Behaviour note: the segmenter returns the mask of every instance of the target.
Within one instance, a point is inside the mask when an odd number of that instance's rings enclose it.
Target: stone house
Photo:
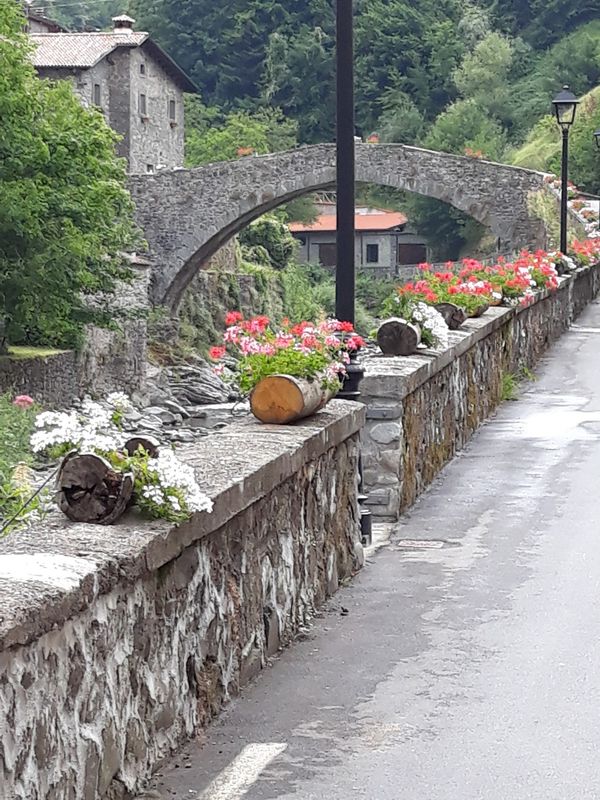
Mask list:
[[[26,7],[25,11],[27,19],[27,29],[29,33],[53,33],[66,32],[64,28],[58,23],[48,18],[41,14],[37,13]]]
[[[428,259],[428,246],[423,237],[410,230],[407,217],[402,213],[364,206],[356,208],[355,224],[356,236],[356,268],[382,276],[394,276],[402,273],[402,268],[416,265]],[[325,267],[332,268],[336,266],[337,258],[336,233],[336,206],[334,202],[318,202],[319,215],[315,223],[309,225],[302,223],[291,223],[289,228],[300,244],[299,257],[301,262],[320,264]]]
[[[134,20],[125,15],[113,18],[113,31],[72,32],[42,30],[49,22],[29,15],[29,33],[34,46],[33,61],[40,78],[71,80],[75,90],[85,105],[97,107],[103,112],[108,123],[122,138],[117,147],[118,154],[127,158],[130,173],[151,173],[161,169],[182,167],[184,162],[184,93],[196,93],[197,89],[188,76],[150,37],[148,33],[134,31]]]

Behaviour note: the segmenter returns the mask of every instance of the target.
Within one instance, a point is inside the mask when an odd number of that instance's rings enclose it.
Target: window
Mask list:
[[[176,101],[172,99],[170,100],[169,101],[169,118],[171,122],[176,122]]]
[[[379,263],[379,245],[375,244],[367,244],[366,249],[366,262],[369,264],[375,264]]]
[[[399,243],[398,248],[398,265],[414,265],[426,262],[427,260],[427,249],[424,244],[412,243]]]
[[[101,85],[96,83],[93,86],[93,105],[100,107],[101,105]]]
[[[142,93],[139,96],[139,111],[140,115],[144,117],[147,116],[147,106],[146,95]]]
[[[319,261],[322,266],[327,267],[335,267],[337,263],[337,247],[335,243],[319,244]]]
[[[140,76],[141,75],[146,75],[146,67],[145,63],[141,63],[139,67]]]
[[[147,173],[154,173],[154,165],[152,164],[148,164],[147,163],[146,168]]]

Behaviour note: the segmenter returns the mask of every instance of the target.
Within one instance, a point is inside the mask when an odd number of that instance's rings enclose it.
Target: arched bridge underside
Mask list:
[[[195,169],[166,171],[153,175],[138,175],[130,177],[130,187],[137,209],[137,220],[144,232],[153,264],[152,300],[176,309],[185,290],[198,270],[228,240],[259,216],[301,195],[331,187],[336,183],[335,146],[315,145],[275,154],[210,165]],[[544,187],[544,174],[500,164],[400,145],[374,145],[358,144],[356,170],[357,181],[394,187],[441,200],[466,213],[490,229],[499,240],[503,249],[544,243],[543,225],[528,214],[528,195]]]

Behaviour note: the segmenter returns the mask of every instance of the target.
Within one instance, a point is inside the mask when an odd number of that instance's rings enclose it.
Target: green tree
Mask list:
[[[493,31],[480,41],[471,52],[465,56],[460,66],[454,73],[454,81],[462,97],[474,101],[478,108],[487,112],[497,119],[503,120],[509,118],[510,110],[510,89],[508,81],[513,55],[511,43],[505,37]]]
[[[383,112],[376,126],[382,142],[413,144],[419,141],[426,127],[424,116],[413,100],[402,91],[389,90],[385,95],[382,101]]]
[[[78,2],[63,2],[63,0],[47,0],[43,4],[44,11],[47,16],[72,30],[80,30],[101,29],[109,26],[112,18],[127,11],[128,4],[127,0],[104,0],[99,3],[94,0],[78,0]],[[34,1],[34,7],[38,5]]]
[[[298,120],[300,140],[307,143],[333,140],[335,128],[335,99],[333,37],[320,27],[312,29],[304,25],[300,30],[288,35],[277,32],[271,35],[267,51],[263,81],[263,95],[266,102],[281,107],[285,113]]]
[[[122,254],[137,243],[132,222],[132,204],[125,186],[126,174],[124,162],[116,158],[114,148],[116,138],[99,112],[82,108],[68,81],[54,85],[38,79],[30,60],[30,47],[23,31],[24,21],[19,5],[11,0],[0,5],[0,318],[2,342],[73,346],[77,343],[85,322],[108,322],[107,313],[96,297],[93,309],[85,297],[114,291],[117,280],[129,276]]]
[[[239,241],[243,248],[262,248],[268,255],[271,267],[278,270],[283,270],[291,264],[297,249],[297,242],[285,224],[276,214],[266,214],[249,225],[239,236]]]
[[[460,154],[464,154],[467,149],[476,152],[491,160],[501,161],[506,144],[506,136],[500,123],[495,120],[473,99],[455,101],[447,110],[440,114],[426,136],[424,142],[425,146],[438,151]]]
[[[189,120],[186,125],[186,164],[191,167],[203,164],[236,159],[239,155],[262,154],[289,149],[296,144],[296,127],[293,121],[285,119],[279,110],[262,109],[253,114],[243,111],[231,113],[219,124],[217,114],[214,125],[202,122],[195,127],[193,121]]]

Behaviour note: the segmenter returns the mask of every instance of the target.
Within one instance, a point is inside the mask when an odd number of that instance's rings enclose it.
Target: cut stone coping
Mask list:
[[[148,521],[131,512],[115,525],[103,526],[70,522],[57,511],[41,522],[0,541],[0,650],[30,642],[57,627],[86,608],[98,597],[109,592],[121,581],[131,582],[143,575],[155,571],[178,556],[185,548],[216,530],[299,471],[303,466],[360,431],[365,422],[365,407],[357,403],[334,400],[321,412],[292,426],[263,425],[250,417],[235,422],[224,431],[178,449],[179,458],[194,466],[201,487],[215,503],[213,513],[197,513],[190,520],[176,527],[165,521]]]
[[[449,347],[442,351],[429,349],[420,351],[410,356],[392,356],[380,354],[370,354],[364,361],[365,374],[364,380],[375,380],[395,375],[401,379],[401,383],[389,384],[392,394],[388,396],[399,402],[410,395],[451,363],[471,349],[474,345],[505,325],[508,320],[524,312],[528,308],[544,300],[554,293],[570,289],[578,275],[589,272],[590,268],[586,266],[559,278],[559,286],[555,291],[545,290],[536,293],[530,306],[507,307],[503,306],[492,306],[480,318],[468,318],[461,328],[455,331],[449,331]],[[382,384],[381,390],[377,392],[379,397],[385,398],[387,394]]]

